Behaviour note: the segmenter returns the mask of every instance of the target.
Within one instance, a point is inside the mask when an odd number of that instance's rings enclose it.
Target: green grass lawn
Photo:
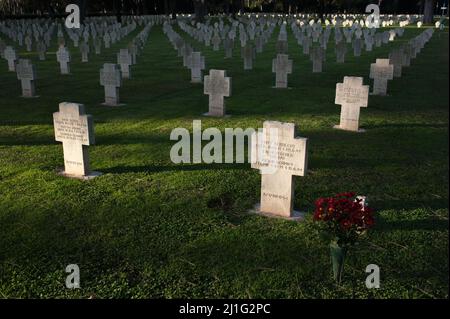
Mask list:
[[[208,97],[203,94],[203,85],[190,84],[190,74],[160,28],[154,27],[136,65],[132,67],[133,79],[124,81],[120,94],[124,107],[114,108],[101,106],[105,93],[99,83],[99,71],[103,62],[116,62],[116,54],[141,28],[99,56],[91,54],[89,63],[81,63],[79,50],[72,47],[71,76],[61,76],[55,55],[56,43],[43,63],[36,55],[20,50],[20,55],[31,59],[37,64],[37,99],[20,98],[20,84],[3,59],[0,66],[0,298],[86,298],[93,295],[99,298],[119,297],[130,298],[228,297],[239,298],[448,298],[448,66],[448,30],[438,31],[408,68],[404,68],[402,77],[389,82],[387,97],[369,96],[369,107],[362,110],[360,124],[368,132],[359,134],[331,129],[339,120],[340,106],[334,104],[335,86],[345,76],[362,76],[368,85],[370,64],[425,29],[407,28],[402,38],[355,58],[350,47],[344,64],[335,63],[333,36],[330,40],[323,73],[312,74],[312,62],[302,52],[289,29],[289,56],[294,62],[294,71],[289,77],[290,90],[275,90],[271,62],[275,55],[276,29],[263,54],[258,54],[252,71],[244,71],[237,41],[233,60],[225,60],[223,51],[213,52],[178,29],[179,33],[205,54],[207,68],[225,69],[232,80],[232,96],[226,99],[228,118],[218,119],[201,117],[208,109]],[[177,127],[191,128],[193,119],[202,119],[202,127],[261,128],[264,120],[295,122],[300,136],[309,138],[309,170],[307,176],[296,179],[294,208],[308,212],[307,221],[300,223],[262,217],[246,213],[260,198],[260,174],[248,164],[173,164],[168,154],[174,142],[169,140],[170,131]],[[376,211],[376,227],[348,254],[342,286],[333,283],[328,247],[313,231],[311,215],[315,198],[351,191],[369,196],[369,203]],[[103,172],[101,177],[86,182],[59,177],[55,170],[63,166],[62,145],[54,141],[52,115],[63,101],[82,103],[94,118],[97,145],[89,148],[92,169]],[[65,266],[78,263],[81,271],[81,289],[65,289]],[[381,270],[381,288],[368,290],[365,285],[367,264],[377,264]]]

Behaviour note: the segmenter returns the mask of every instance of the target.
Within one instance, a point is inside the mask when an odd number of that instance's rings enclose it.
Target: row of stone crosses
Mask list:
[[[101,20],[91,19],[87,25],[77,31],[66,31],[74,46],[82,46],[91,38],[94,43],[101,36],[106,48],[109,41],[118,41],[136,28],[136,24],[145,27],[134,40],[137,50],[121,50],[118,55],[118,64],[105,63],[100,73],[100,83],[105,87],[105,105],[119,105],[119,89],[123,77],[129,77],[129,66],[135,62],[136,56],[146,41],[151,25],[164,23],[163,30],[183,60],[183,64],[191,69],[192,82],[202,82],[202,71],[205,67],[205,62],[200,52],[195,52],[172,27],[175,23],[163,18],[153,17],[151,18],[125,20],[125,27],[117,25],[114,20]],[[269,162],[284,163],[277,166],[276,174],[262,174],[261,199],[259,211],[280,216],[292,218],[296,217],[292,204],[293,188],[292,175],[305,176],[307,169],[307,138],[295,138],[295,124],[266,121],[264,125],[265,133],[274,128],[278,129],[279,137],[277,149],[281,148],[278,160]],[[273,70],[276,74],[276,87],[287,87],[287,75],[293,67],[287,55],[286,21],[267,16],[262,18],[243,17],[226,25],[221,20],[211,28],[208,21],[204,24],[190,25],[181,19],[176,22],[179,28],[200,42],[208,41],[209,36],[217,51],[221,43],[226,47],[227,40],[233,41],[239,32],[242,48],[248,47],[248,41],[255,41],[256,49],[263,48],[275,30],[276,25],[281,26],[277,44],[278,56],[273,62]],[[60,174],[87,180],[101,174],[90,170],[87,146],[95,143],[93,120],[91,116],[85,114],[83,105],[74,103],[60,103],[58,112],[53,115],[56,140],[63,143],[64,161],[65,168]],[[387,79],[401,75],[402,67],[410,65],[410,60],[415,58],[434,33],[432,29],[428,29],[405,45],[391,52],[388,59],[379,59],[371,67],[371,76],[374,80],[374,94],[386,92]],[[363,85],[363,77],[344,77],[343,83],[337,83],[335,103],[341,105],[341,119],[336,128],[353,131],[359,131],[359,117],[360,107],[368,107],[369,86]],[[209,112],[205,115],[218,116],[225,116],[224,97],[231,95],[231,79],[227,77],[225,70],[210,70],[209,75],[204,77],[204,93],[209,95]],[[58,24],[42,21],[31,26],[19,23],[15,26],[0,24],[0,31],[14,41],[20,41],[15,31],[22,30],[24,34],[38,34],[38,38],[49,42],[56,29],[61,52],[65,49],[65,40]],[[24,96],[34,96],[35,69],[29,60],[14,58],[14,52],[10,46],[1,51],[11,71],[15,71],[22,84]],[[330,28],[322,28],[321,23],[297,23],[291,24],[291,29],[300,44],[305,46],[306,38],[322,46],[328,42]],[[338,44],[349,41],[350,35],[356,39],[376,37],[376,32],[360,28],[357,24],[344,21],[342,30],[335,27],[341,23],[333,21],[335,39]],[[260,139],[252,138],[252,167],[263,170],[268,164],[257,156],[271,152],[265,148],[272,143],[260,143]],[[401,36],[403,32],[396,29],[394,34],[389,32],[389,39],[384,32],[382,40],[387,38],[392,41],[395,36]],[[59,57],[59,62],[66,60]]]
[[[361,56],[362,39],[364,35],[366,51],[371,51],[374,42],[376,47],[394,40],[396,35],[402,36],[403,32],[403,27],[377,34],[374,29],[363,29],[364,21],[357,16],[344,16],[345,20],[338,16],[332,17],[332,23],[325,19],[326,28],[322,27],[321,21],[310,20],[307,24],[308,15],[288,17],[284,19],[267,16],[256,17],[249,15],[236,20],[228,18],[230,24],[225,24],[222,18],[211,27],[209,19],[205,24],[197,23],[193,20],[189,23],[196,28],[190,26],[184,18],[177,19],[179,27],[197,40],[203,42],[208,47],[212,41],[215,50],[219,50],[220,45],[223,41],[226,59],[232,57],[234,42],[238,30],[241,43],[241,54],[244,61],[244,69],[249,70],[253,68],[253,61],[257,53],[262,53],[264,45],[268,42],[277,24],[280,28],[277,44],[277,54],[287,54],[288,48],[286,25],[290,24],[292,31],[297,39],[298,44],[302,46],[304,54],[309,54],[313,65],[313,72],[322,72],[323,64],[326,58],[325,52],[333,25],[336,44],[336,59],[338,63],[344,63],[347,50],[347,43],[353,43],[354,55]],[[88,18],[87,22],[78,29],[66,29],[68,36],[72,41],[74,46],[80,49],[82,62],[88,62],[90,47],[89,42],[91,38],[94,45],[96,54],[101,54],[102,38],[106,49],[134,30],[137,25],[160,23],[166,20],[164,29],[166,33],[170,23],[161,16],[146,16],[144,17],[125,17],[124,27],[113,18]],[[61,23],[52,22],[45,20],[26,23],[22,19],[0,24],[0,31],[22,46],[25,39],[27,46],[27,51],[31,51],[31,38],[35,38],[40,61],[46,59],[46,49],[50,44],[51,37],[56,27],[59,47],[56,56],[60,66],[61,74],[70,74],[70,65],[71,59],[70,52],[65,45],[66,41]],[[179,56],[183,56],[183,65],[191,68],[192,82],[201,82],[201,70],[205,68],[204,58],[179,36],[170,35],[170,39],[178,51]],[[134,64],[138,45],[132,40],[127,49],[121,49],[118,55],[117,63],[121,68],[123,78],[130,78],[129,66]],[[4,41],[0,38],[0,55],[8,61],[9,70],[13,71],[18,60],[18,55],[13,47],[5,45]],[[383,21],[383,25],[390,26],[396,22],[392,19]],[[405,22],[405,18],[399,16],[398,21]],[[314,47],[310,50],[314,43],[319,43],[319,47]],[[248,40],[254,41],[255,48],[251,43],[247,43]],[[404,51],[408,52],[412,49],[407,47]],[[285,61],[287,57],[282,57],[281,60]],[[30,65],[30,61],[22,63]],[[409,15],[406,20],[410,19]]]
[[[121,105],[119,98],[119,89],[122,84],[122,80],[131,78],[130,66],[136,63],[136,56],[147,40],[148,34],[153,24],[159,22],[153,20],[141,31],[129,45],[127,49],[121,49],[117,55],[117,64],[105,63],[100,72],[100,84],[105,88],[105,100],[104,105],[113,106]],[[392,51],[387,59],[377,59],[376,63],[371,65],[369,77],[374,79],[373,95],[386,95],[387,89],[387,81],[401,76],[402,66],[410,66],[410,61],[423,46],[423,37],[433,31],[429,29],[422,34],[412,39],[401,47]],[[231,96],[231,79],[226,77],[226,70],[211,70],[209,76],[205,77],[204,93],[209,95],[209,112],[205,115],[216,116],[226,116],[224,97]],[[163,27],[164,32],[183,59],[183,65],[191,69],[191,82],[196,83],[202,83],[202,71],[205,67],[205,61],[200,52],[194,52],[191,46],[174,30],[166,20]],[[23,97],[36,97],[35,88],[36,72],[35,68],[28,59],[17,59],[17,54],[11,46],[7,46],[3,52],[3,56],[8,62],[9,70],[17,73],[17,78],[21,81]],[[220,23],[215,23],[213,27],[197,23],[197,29],[191,28],[188,24],[179,22],[180,28],[197,39],[204,39],[206,33],[214,38],[219,33],[227,39],[233,40],[236,30],[226,25],[220,19]],[[272,70],[276,75],[275,88],[288,88],[288,74],[292,73],[293,62],[289,59],[287,54],[281,53],[273,60]],[[70,53],[64,45],[64,36],[58,24],[58,42],[60,46],[56,55],[60,64],[61,74],[69,74]],[[249,38],[257,39],[261,37],[263,44],[267,43],[275,27],[275,23],[266,23],[270,26],[266,30],[263,25],[258,25],[251,21],[248,27]],[[98,34],[109,34],[106,21],[101,24],[92,22],[78,31],[88,42],[90,25],[91,33],[94,38]],[[297,38],[305,39],[323,27],[317,23],[310,23],[304,27],[305,33],[293,23],[292,29]],[[351,29],[347,29],[344,34],[355,34],[356,40],[361,36],[370,37],[374,29],[361,31],[356,22]],[[111,24],[112,34],[116,29],[123,38],[135,29],[136,22],[132,21],[127,26],[122,28],[115,24]],[[280,33],[278,37],[278,47],[287,49],[287,41],[286,22],[280,22]],[[387,33],[386,41],[393,40],[397,34],[402,34],[404,29],[398,28]],[[238,24],[234,21],[229,25],[238,27],[241,35],[247,33],[243,24]],[[71,30],[68,35],[74,42],[74,46],[78,45],[78,36]],[[335,37],[338,43],[337,48],[344,41],[336,35],[341,33],[340,29],[335,29]],[[241,36],[241,45],[245,45],[242,52],[246,52],[246,36]],[[42,34],[48,34],[53,28],[49,26],[38,30],[49,30]],[[326,28],[322,37],[328,37],[329,33]],[[312,37],[320,39],[321,35]],[[145,22],[140,18],[141,25]],[[251,61],[244,64],[251,65]],[[358,130],[357,126],[352,130]]]
[[[289,21],[277,22],[270,22],[263,20],[263,24],[257,24],[252,20],[247,27],[235,20],[228,24],[224,24],[222,20],[212,25],[197,23],[195,28],[181,19],[178,23],[179,28],[201,43],[208,47],[212,44],[214,51],[218,51],[222,44],[227,59],[232,57],[235,39],[238,32],[241,46],[241,54],[244,64],[244,70],[251,70],[257,54],[263,52],[263,47],[269,40],[276,25],[281,25],[276,47],[277,54],[288,54],[288,44],[286,26]],[[298,44],[302,46],[303,54],[309,55],[313,65],[313,73],[322,72],[323,63],[326,59],[327,46],[333,29],[336,46],[336,63],[344,63],[348,43],[352,44],[354,56],[360,56],[363,46],[367,52],[372,51],[373,47],[378,47],[393,41],[396,36],[403,36],[404,28],[398,28],[376,34],[376,29],[362,29],[357,22],[349,28],[332,27],[328,24],[324,30],[320,21],[299,25],[297,21],[292,21],[290,25]],[[175,32],[166,27],[164,31],[169,37],[174,46],[185,59],[194,51],[191,45]]]
[[[136,22],[132,21],[124,27],[121,27],[110,18],[106,18],[102,23],[96,23],[93,21],[85,26],[83,26],[76,32],[70,29],[66,29],[67,34],[73,41],[74,47],[79,46],[81,50],[82,62],[88,62],[89,46],[89,35],[91,35],[93,43],[98,39],[97,35],[103,34],[109,38],[111,34],[113,44],[125,37],[136,29]],[[127,49],[120,49],[117,55],[117,65],[112,63],[105,63],[104,69],[111,70],[120,68],[120,77],[126,79],[131,78],[130,66],[136,63],[136,57],[144,46],[152,26],[163,21],[159,15],[148,19],[139,19],[138,25],[145,25],[137,36],[129,42]],[[7,61],[9,71],[17,73],[17,78],[22,82],[22,97],[37,97],[35,91],[35,81],[37,78],[36,69],[29,59],[20,59],[14,47],[5,45],[4,50],[0,52],[2,57]],[[70,67],[71,57],[70,52],[65,45],[66,41],[60,23],[57,27],[57,39],[59,47],[56,53],[56,59],[60,67],[60,73],[64,75],[70,74]],[[118,93],[116,98],[114,92],[117,90],[110,90],[109,79],[105,78],[101,75],[101,84],[105,86],[105,91],[109,91],[105,102],[106,105],[119,105],[118,100]],[[54,25],[49,26],[43,22],[43,25],[37,30],[48,30],[43,33],[46,40],[44,42],[50,44],[51,34],[55,28]],[[7,36],[11,36],[11,40],[20,42],[20,36],[10,31],[15,27],[4,27],[3,31]],[[45,60],[46,53],[39,52],[39,60]],[[77,34],[83,34],[84,40],[79,43]],[[110,44],[105,41],[105,48],[109,48]],[[101,49],[96,48],[96,54],[100,54]],[[114,22],[109,25],[107,21]],[[0,44],[4,43],[0,38]],[[21,29],[20,25],[15,28]],[[99,72],[103,74],[103,69]],[[120,86],[121,82],[117,84]]]
[[[294,183],[293,176],[305,176],[307,169],[307,138],[294,136],[296,129],[294,123],[283,123],[275,121],[265,121],[263,125],[263,131],[253,134],[251,140],[251,167],[261,171],[261,195],[260,202],[255,211],[265,214],[295,220],[301,220],[303,215],[293,210]],[[95,143],[93,120],[91,115],[86,115],[82,104],[64,102],[59,105],[59,111],[53,114],[55,137],[56,141],[62,142],[63,146],[65,169],[60,173],[65,176],[86,179],[92,179],[102,174],[90,170],[88,151],[87,146]],[[359,115],[360,107],[367,107],[368,103],[369,87],[363,84],[363,78],[346,76],[342,84],[337,82],[335,103],[341,105],[341,111],[340,124],[334,128],[353,131],[359,131]],[[205,76],[205,93],[209,94],[210,111],[208,115],[215,115],[215,112],[223,112],[223,97],[230,94],[231,84],[230,79],[225,77],[225,72],[220,70],[211,70],[209,76]],[[417,44],[416,55],[433,36],[433,29],[428,29],[415,38],[413,42]],[[274,128],[277,132],[277,136],[274,140],[271,133]],[[393,66],[388,67],[393,73]],[[274,149],[278,150],[274,156]],[[267,173],[268,169],[274,171]],[[272,156],[277,157],[272,161]],[[269,159],[265,158],[268,153]]]
[[[366,51],[371,51],[374,38],[376,46],[393,41],[397,35],[403,35],[403,27],[377,34],[374,29],[361,28],[363,21],[345,19],[342,23],[339,17],[335,18],[323,28],[321,21],[312,20],[308,23],[291,18],[286,20],[267,17],[248,20],[244,17],[237,20],[228,18],[230,23],[226,25],[222,18],[211,27],[209,19],[204,25],[191,20],[190,25],[183,19],[177,19],[179,28],[207,46],[213,41],[214,50],[218,50],[223,41],[226,59],[231,57],[235,38],[238,31],[241,42],[241,52],[244,62],[244,70],[253,69],[253,60],[257,53],[262,53],[264,45],[268,42],[276,26],[281,26],[277,44],[277,56],[272,65],[272,71],[276,73],[276,88],[287,88],[287,74],[292,73],[292,62],[287,55],[288,47],[286,26],[289,22],[298,43],[303,46],[303,54],[309,54],[313,64],[313,72],[322,72],[322,65],[326,57],[325,52],[333,25],[336,44],[336,61],[343,64],[347,48],[346,43],[353,43],[354,55],[358,57],[361,53],[361,36],[365,39]],[[74,46],[80,47],[82,62],[88,62],[89,48],[89,41],[92,37],[96,54],[101,53],[101,43],[98,39],[103,38],[105,48],[110,48],[110,42],[115,43],[136,29],[136,25],[151,25],[164,22],[164,31],[178,51],[178,55],[183,57],[183,65],[191,70],[191,81],[197,83],[202,81],[202,71],[205,67],[205,60],[200,52],[194,52],[193,47],[171,28],[170,22],[158,16],[127,18],[124,28],[112,18],[90,19],[78,29],[65,29]],[[59,48],[56,55],[61,74],[70,74],[71,53],[67,48],[62,25],[45,21],[38,23],[27,24],[16,22],[9,26],[5,24],[0,25],[0,30],[20,45],[24,34],[26,39],[34,37],[38,44],[42,43],[44,47],[48,46],[56,24]],[[36,71],[29,60],[20,61],[13,47],[5,45],[0,38],[0,54],[7,60],[10,71],[15,71],[16,65],[21,64],[23,70],[33,69],[21,77],[23,96],[31,97],[35,96],[34,83],[36,79]],[[120,67],[122,79],[131,78],[130,66],[136,63],[136,55],[143,42],[137,43],[142,37],[138,37],[130,42],[127,49],[121,49],[117,56],[117,63]],[[101,83],[106,89],[105,105],[120,105],[117,88],[121,86],[121,82],[108,80],[105,86],[105,76],[101,76]],[[101,74],[116,73],[117,66],[107,63],[101,71]],[[410,40],[400,54],[413,55],[414,46]],[[375,94],[384,94],[383,81],[375,80],[381,90],[374,90]],[[45,59],[45,53],[39,52],[40,61]],[[388,25],[394,24],[393,20],[383,21]],[[255,49],[248,41],[254,39]],[[319,46],[308,49],[317,41]],[[396,72],[402,69],[397,62]],[[340,28],[341,25],[351,26]],[[117,78],[117,74],[110,78]]]

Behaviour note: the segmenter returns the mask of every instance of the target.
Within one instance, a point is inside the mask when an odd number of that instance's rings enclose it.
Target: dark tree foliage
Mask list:
[[[13,15],[20,16],[28,15],[39,16],[65,15],[65,6],[70,3],[74,3],[80,6],[82,20],[87,15],[116,15],[119,21],[122,15],[161,14],[173,16],[178,13],[195,13],[199,20],[203,20],[208,13],[224,13],[234,15],[239,12],[269,12],[292,13],[302,12],[307,13],[317,13],[321,16],[328,13],[363,12],[368,3],[378,3],[382,13],[424,13],[425,23],[431,22],[436,2],[441,0],[0,0],[0,15],[7,16]]]

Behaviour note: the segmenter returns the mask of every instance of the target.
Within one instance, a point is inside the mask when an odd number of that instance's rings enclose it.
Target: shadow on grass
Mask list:
[[[435,124],[415,123],[402,124],[396,123],[388,123],[386,124],[375,125],[371,124],[366,124],[365,123],[364,128],[370,129],[387,128],[403,129],[410,128],[437,128],[435,129],[444,128],[449,128],[448,124]]]
[[[411,231],[415,230],[432,231],[448,231],[449,227],[449,223],[445,220],[433,219],[403,220],[401,221],[389,221],[379,216],[376,219],[376,230],[381,232],[396,230],[404,230]]]
[[[436,210],[437,209],[448,209],[448,198],[435,199],[417,200],[410,200],[409,198],[401,199],[396,200],[382,201],[371,201],[371,206],[375,207],[378,210],[396,210],[394,209],[402,210],[410,210],[423,208]]]
[[[118,174],[129,173],[156,172],[183,171],[191,171],[214,170],[246,170],[249,168],[249,164],[245,163],[240,164],[195,164],[161,165],[126,166],[119,166],[101,169],[102,173],[114,173]]]

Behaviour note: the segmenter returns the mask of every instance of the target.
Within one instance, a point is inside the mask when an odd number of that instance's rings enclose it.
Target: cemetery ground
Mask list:
[[[339,122],[340,106],[334,104],[335,87],[346,75],[364,77],[364,84],[369,84],[369,68],[376,58],[387,58],[389,51],[424,30],[407,26],[404,36],[389,44],[354,58],[350,47],[344,64],[335,63],[334,41],[330,41],[323,73],[312,73],[312,65],[289,31],[289,58],[293,60],[293,72],[289,77],[289,89],[272,89],[276,77],[270,70],[275,51],[276,30],[262,54],[257,55],[253,70],[244,72],[238,40],[231,59],[224,59],[223,48],[217,53],[175,29],[205,55],[207,69],[224,69],[232,79],[232,97],[226,98],[228,118],[213,118],[201,116],[208,110],[208,96],[203,94],[203,84],[190,84],[190,74],[158,25],[150,33],[147,44],[132,71],[132,79],[124,81],[120,91],[122,107],[103,107],[104,91],[99,82],[99,70],[104,62],[115,62],[117,53],[140,29],[98,56],[90,54],[89,63],[82,63],[78,48],[72,48],[71,76],[60,75],[55,55],[56,42],[48,52],[46,61],[38,61],[38,55],[21,49],[20,56],[33,59],[37,70],[36,93],[41,97],[29,99],[21,98],[20,82],[2,59],[0,81],[0,298],[89,298],[123,297],[128,298],[212,298],[448,298],[448,28],[437,32],[409,67],[403,68],[403,76],[388,82],[388,96],[369,96],[369,108],[362,109],[360,126],[368,132],[356,133],[332,129]],[[171,130],[177,127],[192,129],[192,120],[202,119],[202,128],[260,128],[265,119],[296,123],[300,136],[309,138],[309,171],[305,177],[296,177],[294,208],[307,213],[306,221],[300,223],[248,214],[249,209],[259,200],[261,174],[247,164],[173,164],[168,153],[175,142],[169,140]],[[315,199],[347,191],[368,196],[370,205],[376,210],[376,227],[348,254],[342,284],[337,287],[332,278],[328,244],[315,233],[311,216]],[[86,112],[94,116],[96,145],[89,147],[91,168],[104,174],[90,181],[68,179],[55,174],[63,165],[62,145],[54,140],[52,115],[64,101],[86,104]],[[65,266],[79,264],[82,289],[65,289]],[[367,289],[365,267],[370,264],[379,265],[381,272],[381,289]]]

